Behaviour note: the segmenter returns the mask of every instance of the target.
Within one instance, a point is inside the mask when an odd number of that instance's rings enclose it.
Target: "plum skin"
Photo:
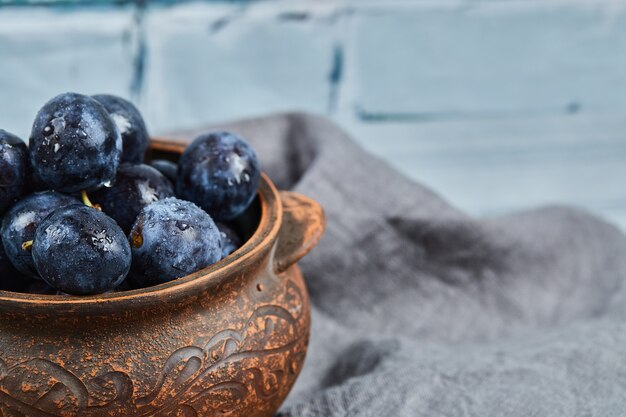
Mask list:
[[[99,294],[113,289],[124,280],[131,266],[131,251],[126,237],[115,221],[96,209],[82,205],[73,205],[57,209],[42,222],[37,229],[32,248],[33,259],[38,273],[47,284],[67,294],[78,295]]]
[[[100,103],[90,97],[74,93],[64,93],[53,98],[40,109],[33,124],[29,146],[29,158],[37,188],[48,189],[69,193],[85,190],[94,190],[113,181],[121,158],[122,140],[119,132],[106,110]]]
[[[227,132],[212,132],[197,137],[186,149],[179,160],[177,177],[176,190],[178,197],[195,203],[205,210],[217,221],[225,221],[233,219],[243,212],[251,203],[255,196],[260,182],[260,166],[256,154],[247,142],[235,134]]]
[[[28,150],[26,144],[18,137],[4,130],[0,129],[0,214],[4,213],[26,190],[28,185],[27,180],[29,169]]]
[[[178,169],[178,165],[172,161],[160,159],[150,161],[150,165],[156,169],[160,172],[174,184],[176,183],[176,178]]]
[[[221,235],[222,241],[222,258],[225,258],[229,255],[235,251],[240,247],[242,243],[240,238],[234,230],[229,226],[223,223],[217,222],[216,225]]]
[[[193,203],[171,197],[153,203],[144,208],[138,216],[129,236],[132,249],[132,269],[129,278],[134,286],[140,288],[163,283],[185,276],[204,268],[220,260],[222,252],[222,243],[219,230],[209,215]]]
[[[79,203],[78,199],[53,191],[46,191],[31,194],[18,202],[6,213],[3,219],[0,233],[7,258],[20,273],[31,278],[39,279],[32,257],[30,249],[23,249],[22,244],[33,239],[38,225],[51,213],[58,208]]]
[[[118,168],[115,181],[112,187],[105,187],[91,194],[91,200],[100,205],[105,213],[114,219],[125,232],[129,232],[137,216],[144,207],[157,200],[174,196],[174,189],[170,181],[154,168],[148,165],[123,163]]]
[[[97,101],[104,106],[121,134],[122,142],[122,147],[121,162],[142,163],[149,145],[149,135],[144,120],[139,111],[131,102],[117,96],[104,94],[91,96]]]

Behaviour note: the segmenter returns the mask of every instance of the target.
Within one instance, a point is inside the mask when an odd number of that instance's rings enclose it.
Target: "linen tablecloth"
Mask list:
[[[617,228],[581,210],[569,207],[550,206],[499,217],[475,218],[455,208],[431,190],[402,176],[388,165],[363,150],[332,122],[321,117],[296,112],[211,127],[239,132],[256,148],[264,168],[280,189],[294,189],[322,203],[328,218],[327,232],[317,247],[301,263],[313,301],[313,321],[310,347],[302,374],[279,414],[283,417],[354,416],[481,416],[626,416],[626,238]]]

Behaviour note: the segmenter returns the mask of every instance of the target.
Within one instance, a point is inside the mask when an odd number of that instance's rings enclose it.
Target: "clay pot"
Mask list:
[[[322,209],[314,201],[293,192],[278,192],[267,177],[263,175],[257,200],[242,218],[241,226],[252,234],[245,244],[231,256],[203,270],[172,282],[144,289],[81,298],[23,294],[0,291],[0,414],[4,416],[160,416],[164,417],[211,416],[272,416],[286,397],[301,370],[306,353],[310,324],[308,296],[302,276],[296,262],[316,244],[323,232],[325,220]],[[184,143],[153,141],[153,151],[173,159],[184,150]]]

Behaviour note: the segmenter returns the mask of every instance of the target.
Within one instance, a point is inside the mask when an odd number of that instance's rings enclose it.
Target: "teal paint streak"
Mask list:
[[[342,45],[339,44],[334,46],[333,53],[332,67],[329,76],[330,89],[329,106],[329,112],[333,112],[336,110],[339,99],[339,92],[340,86],[343,80],[344,66],[344,49]]]
[[[143,88],[146,70],[146,63],[148,51],[146,36],[144,28],[144,6],[138,6],[135,12],[134,19],[134,23],[136,28],[138,37],[136,50],[133,57],[133,76],[131,81],[130,90],[131,95],[136,102],[139,98]]]

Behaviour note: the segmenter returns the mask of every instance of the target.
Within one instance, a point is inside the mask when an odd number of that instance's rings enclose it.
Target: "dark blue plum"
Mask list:
[[[45,104],[35,118],[29,144],[30,161],[35,179],[39,187],[70,193],[82,190],[94,190],[113,181],[120,161],[122,142],[120,134],[105,108],[93,98],[75,93],[66,93],[55,97]]]
[[[129,277],[135,287],[144,287],[164,283],[200,270],[220,260],[222,251],[222,244],[219,230],[209,215],[193,203],[175,198],[167,198],[153,203],[142,210],[133,226],[129,239],[131,243],[133,260],[132,271]]]
[[[21,275],[13,266],[6,255],[4,248],[0,244],[0,290],[13,291],[18,291],[23,288],[29,282],[28,278]]]
[[[4,213],[25,191],[27,187],[28,161],[28,150],[25,143],[18,137],[0,129],[0,214]]]
[[[216,225],[220,233],[222,241],[222,258],[225,258],[236,250],[240,247],[242,243],[240,238],[235,231],[224,223],[217,222]]]
[[[220,221],[233,219],[241,213],[250,205],[256,194],[260,179],[260,169],[257,157],[253,149],[241,138],[234,134],[226,132],[216,132],[199,136],[185,151],[180,159],[177,179],[176,190],[179,197],[196,203],[211,215],[215,220]]]
[[[122,162],[142,163],[149,144],[149,137],[145,123],[138,109],[130,102],[117,96],[103,94],[91,96],[104,106],[120,132],[123,141],[121,158]]]
[[[34,238],[36,229],[43,219],[58,208],[79,203],[75,198],[52,191],[45,191],[32,194],[19,201],[4,216],[0,233],[7,257],[19,272],[31,278],[39,279],[32,257],[30,248],[24,250],[22,245]]]
[[[113,289],[123,281],[131,267],[131,252],[127,238],[114,220],[97,210],[83,205],[72,205],[57,209],[41,222],[36,232],[32,249],[33,260],[40,277],[51,286],[65,293],[75,295],[99,294]]]
[[[178,167],[176,163],[166,160],[161,160],[157,159],[150,162],[150,165],[156,169],[160,172],[174,184],[176,183],[176,179]]]
[[[114,184],[111,188],[106,187],[99,190],[91,195],[91,200],[100,205],[105,213],[114,219],[123,230],[128,233],[140,211],[146,206],[160,199],[174,196],[173,184],[157,170],[148,165],[123,163],[119,166]]]

